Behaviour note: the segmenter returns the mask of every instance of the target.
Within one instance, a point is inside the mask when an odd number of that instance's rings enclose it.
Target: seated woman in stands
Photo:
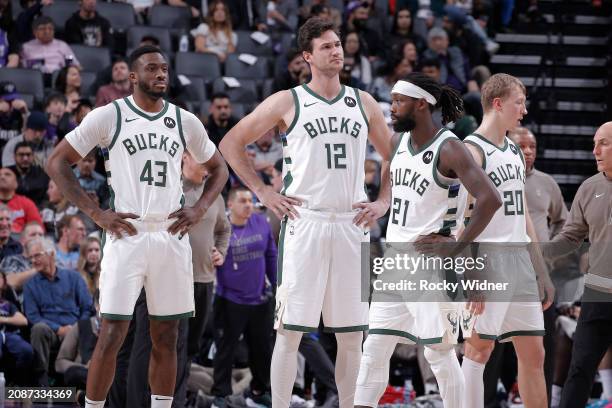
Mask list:
[[[202,23],[195,29],[190,32],[194,38],[195,52],[207,52],[216,54],[222,63],[226,60],[227,55],[234,52],[237,44],[237,35],[233,32],[231,20],[228,7],[222,0],[215,0],[209,7],[208,15],[203,23]]]

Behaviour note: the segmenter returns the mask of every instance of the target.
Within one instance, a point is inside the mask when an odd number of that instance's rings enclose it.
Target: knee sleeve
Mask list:
[[[444,408],[461,408],[463,396],[465,388],[465,380],[453,346],[449,345],[440,344],[425,347],[424,354],[437,380],[441,396],[444,402]]]
[[[377,335],[369,335],[364,344],[364,348],[357,380],[357,387],[355,397],[355,405],[359,405],[372,407],[376,407],[388,383],[389,369],[389,361],[397,343],[395,336]]]

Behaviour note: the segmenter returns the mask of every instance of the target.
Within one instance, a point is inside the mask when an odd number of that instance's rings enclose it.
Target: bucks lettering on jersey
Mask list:
[[[137,108],[130,97],[113,101],[117,114],[116,132],[108,149],[103,150],[105,157],[105,163],[111,194],[110,207],[121,212],[131,212],[139,215],[143,218],[164,219],[172,212],[180,208],[183,201],[181,174],[181,161],[185,146],[181,123],[180,109],[164,100],[164,108],[157,114],[153,116],[146,113]]]
[[[284,174],[284,194],[301,198],[306,209],[351,212],[353,203],[367,200],[364,188],[364,166],[368,128],[368,124],[357,90],[343,86],[338,96],[330,101],[316,94],[306,85],[291,89],[294,101],[295,109],[294,119],[283,138]]]
[[[504,146],[500,148],[479,134],[474,133],[465,138],[464,142],[474,145],[480,150],[483,161],[483,169],[498,190],[503,204],[496,212],[484,231],[479,235],[476,241],[481,242],[529,242],[530,240],[526,232],[525,203],[524,187],[525,183],[525,164],[519,147],[506,137],[504,141]]]
[[[439,172],[437,165],[440,149],[444,143],[450,140],[460,140],[450,131],[443,127],[429,143],[415,150],[411,142],[410,133],[403,133],[400,137],[400,142],[392,159],[390,169],[392,195],[391,210],[386,239],[390,242],[414,242],[418,236],[433,233],[448,235],[454,234],[461,222],[467,196],[466,190],[461,185],[457,179],[452,179],[444,176]]]

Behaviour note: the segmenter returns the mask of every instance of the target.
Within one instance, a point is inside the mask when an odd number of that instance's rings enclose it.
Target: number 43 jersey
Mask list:
[[[351,212],[353,203],[367,200],[364,185],[365,172],[364,166],[368,132],[368,122],[360,99],[358,90],[342,85],[340,93],[332,100],[328,100],[315,93],[306,84],[290,89],[294,99],[295,113],[294,118],[282,140],[284,161],[283,172],[284,187],[281,193],[302,199],[306,209],[341,212]]]
[[[419,236],[434,233],[448,236],[454,235],[462,221],[466,203],[467,193],[465,189],[458,180],[443,176],[438,170],[439,152],[444,143],[450,140],[460,141],[454,133],[442,127],[430,142],[420,147],[417,151],[413,146],[409,132],[401,135],[400,140],[391,162],[390,172],[392,195],[390,214],[386,238],[387,242],[414,242]]]
[[[465,138],[464,142],[477,147],[480,151],[483,162],[483,169],[498,191],[503,204],[496,212],[484,230],[477,238],[476,242],[501,242],[514,243],[531,242],[526,230],[525,202],[525,162],[519,147],[505,136],[504,146],[500,148],[481,135],[474,133]]]
[[[182,207],[183,199],[181,172],[182,153],[187,149],[198,163],[207,162],[215,152],[215,146],[209,139],[201,122],[193,115],[164,100],[163,109],[157,113],[147,113],[138,108],[132,96],[116,100],[89,113],[79,127],[68,134],[66,138],[73,148],[83,157],[98,145],[102,148],[111,195],[110,208],[120,212],[130,212],[138,215],[143,220],[165,220],[170,213]]]

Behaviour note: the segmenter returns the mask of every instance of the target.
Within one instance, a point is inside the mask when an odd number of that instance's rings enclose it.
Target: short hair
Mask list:
[[[111,65],[111,71],[116,64],[120,63],[124,63],[129,66],[128,60],[122,56],[117,56],[113,61]]]
[[[20,235],[22,238],[25,234],[27,229],[33,226],[36,226],[42,228],[41,224],[37,221],[30,221],[26,223],[21,232]]]
[[[333,22],[317,17],[311,17],[300,28],[298,34],[298,47],[300,52],[313,52],[312,42],[313,40],[322,36],[326,31],[332,31],[340,37],[340,35]]]
[[[524,84],[516,77],[503,73],[499,73],[492,76],[483,83],[481,91],[481,103],[485,112],[489,110],[492,106],[492,103],[495,98],[499,98],[503,99],[507,97],[514,87],[518,87],[526,96],[526,89]]]
[[[213,94],[210,99],[211,103],[211,104],[217,99],[230,99],[229,95],[223,92],[217,92]]]
[[[441,67],[441,63],[439,58],[435,57],[431,57],[429,58],[425,58],[421,61],[420,66],[421,71],[423,67],[435,67],[438,69],[442,68]]]
[[[77,112],[84,107],[87,107],[93,110],[94,107],[90,100],[87,98],[81,98],[78,103],[75,109]]]
[[[140,42],[140,43],[145,42],[149,42],[155,45],[155,46],[159,46],[160,45],[160,41],[156,36],[152,35],[145,35],[141,37]]]
[[[165,57],[161,49],[158,47],[150,45],[145,45],[139,47],[132,52],[129,57],[128,61],[129,61],[128,65],[130,70],[134,72],[135,65],[138,60],[142,55],[154,53],[158,53]]]
[[[65,95],[59,92],[54,91],[54,92],[49,93],[49,94],[45,100],[45,107],[49,106],[52,102],[58,101],[67,104],[67,100]]]
[[[52,240],[48,238],[44,237],[38,237],[33,239],[26,244],[26,252],[29,256],[31,248],[35,245],[41,245],[45,253],[49,255],[56,252],[55,246]]]
[[[237,186],[239,187],[235,187],[231,188],[228,194],[228,201],[230,201],[234,200],[237,194],[241,192],[247,192],[251,193],[251,191],[247,188],[243,186]]]
[[[508,137],[512,138],[514,136],[528,135],[532,135],[535,141],[536,140],[537,141],[535,136],[531,130],[525,127],[520,126],[515,128],[508,131]]]
[[[448,35],[446,31],[443,29],[439,27],[432,27],[428,33],[427,37],[428,41],[434,38],[440,37],[447,38],[448,40]]]
[[[14,153],[16,153],[19,148],[25,147],[29,148],[33,150],[32,144],[29,142],[23,141],[16,144],[14,149]]]
[[[63,235],[63,229],[65,228],[69,228],[71,224],[74,219],[77,219],[83,222],[82,218],[78,215],[76,214],[73,214],[69,215],[64,215],[57,224],[57,229],[59,237],[58,237],[60,240]]]
[[[32,24],[32,29],[35,30],[40,26],[50,24],[54,25],[54,22],[49,16],[43,15],[34,20]]]

